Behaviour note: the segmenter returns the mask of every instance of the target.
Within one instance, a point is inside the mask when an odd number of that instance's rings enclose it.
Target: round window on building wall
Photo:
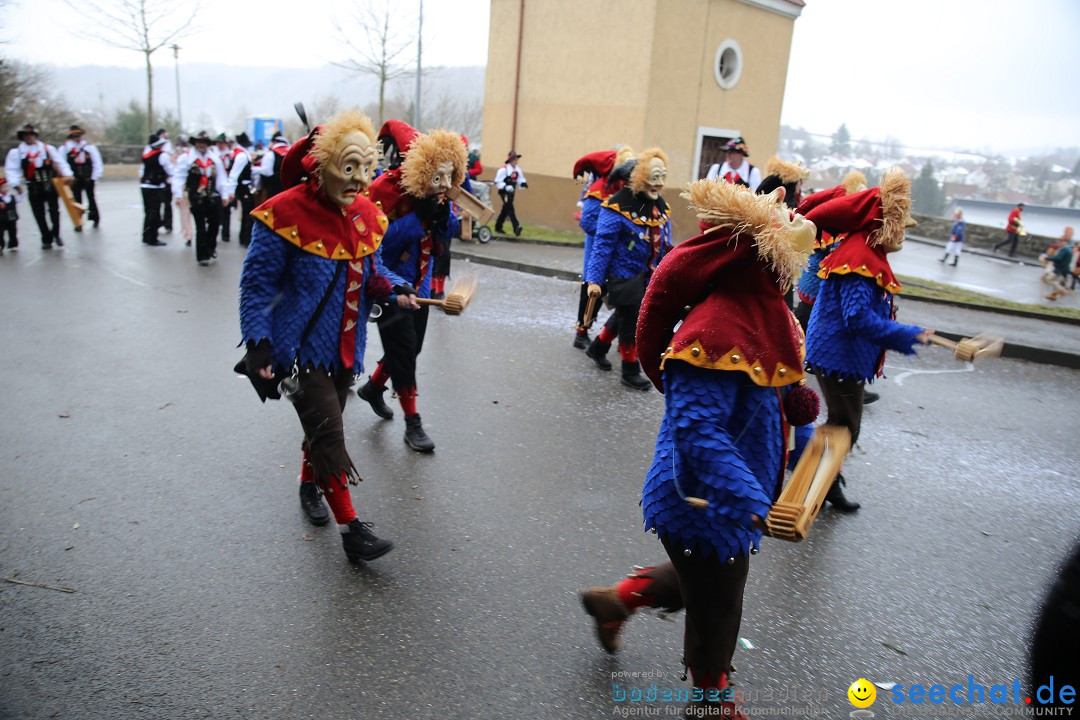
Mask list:
[[[743,63],[741,49],[736,41],[731,38],[721,43],[716,52],[714,63],[714,76],[718,85],[725,90],[733,88],[737,83],[740,77]]]

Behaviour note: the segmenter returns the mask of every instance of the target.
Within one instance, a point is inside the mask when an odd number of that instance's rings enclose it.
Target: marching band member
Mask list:
[[[283,134],[276,132],[271,138],[268,148],[253,171],[257,179],[259,188],[267,198],[272,197],[282,190],[280,179],[280,169],[284,158],[289,149],[290,144]]]
[[[207,266],[216,255],[216,238],[224,198],[228,196],[226,175],[220,159],[216,154],[210,151],[210,139],[204,131],[191,138],[193,149],[178,159],[172,182],[173,196],[178,207],[189,206],[195,222],[196,259],[199,265]]]
[[[736,137],[726,142],[722,149],[725,153],[725,162],[721,164],[712,164],[707,174],[706,179],[720,179],[726,182],[746,186],[752,191],[756,191],[761,181],[760,170],[747,161],[748,153],[747,146],[742,137]]]
[[[74,179],[72,190],[75,202],[81,204],[83,192],[87,193],[88,205],[87,220],[93,223],[94,229],[99,226],[100,214],[95,195],[95,185],[103,173],[103,164],[100,152],[96,146],[85,141],[83,130],[76,125],[71,125],[66,142],[60,147],[73,173]],[[76,232],[81,232],[82,227],[75,227]]]
[[[149,136],[148,143],[143,152],[140,179],[140,185],[144,210],[144,219],[142,235],[142,243],[151,246],[163,246],[167,244],[158,238],[158,232],[163,223],[161,212],[161,193],[168,190],[173,176],[173,165],[170,155],[165,150],[168,140],[155,134]]]
[[[54,146],[41,142],[34,126],[29,124],[17,131],[19,144],[8,152],[5,163],[5,175],[16,191],[20,193],[25,184],[30,205],[41,235],[43,249],[51,249],[54,242],[59,247],[64,246],[59,233],[59,197],[51,179],[58,176],[70,179],[72,171],[63,157]]]

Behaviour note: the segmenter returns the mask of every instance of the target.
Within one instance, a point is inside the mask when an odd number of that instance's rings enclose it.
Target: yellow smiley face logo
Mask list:
[[[852,683],[848,690],[848,698],[852,705],[857,708],[866,708],[870,706],[875,702],[876,696],[876,690],[872,683],[861,677],[860,679]]]

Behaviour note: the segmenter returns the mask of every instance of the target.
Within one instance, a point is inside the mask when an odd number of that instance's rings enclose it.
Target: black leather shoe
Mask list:
[[[382,418],[389,420],[393,418],[393,410],[384,402],[383,398],[386,388],[378,388],[369,380],[357,391],[358,397],[369,403],[375,414]]]
[[[81,226],[76,226],[73,230],[77,233],[81,233],[83,230]]]
[[[320,527],[329,523],[330,515],[315,482],[301,482],[299,490],[300,505],[302,510],[312,524]]]
[[[393,543],[388,540],[378,538],[371,531],[371,523],[362,522],[358,519],[354,519],[346,526],[347,531],[342,533],[343,547],[348,558],[353,561],[359,560],[370,561],[381,557],[389,552],[393,547]]]
[[[406,427],[404,438],[405,442],[413,449],[419,452],[430,453],[435,449],[435,444],[426,433],[423,428],[419,414],[405,417]]]
[[[57,247],[63,247],[64,243],[58,233],[54,237],[54,242]]]
[[[598,337],[592,340],[585,350],[585,354],[595,362],[599,369],[606,371],[611,371],[612,365],[606,356],[610,348],[610,343],[601,342]]]
[[[864,391],[864,397],[863,404],[866,405],[873,403],[880,399],[880,395],[877,393],[869,391]]]
[[[574,341],[573,342],[573,346],[578,349],[586,349],[590,343],[590,339],[587,331],[583,330],[576,332]]]
[[[634,389],[642,391],[647,391],[651,387],[651,383],[640,371],[640,367],[637,361],[622,361],[622,373],[621,380],[622,384]]]
[[[156,239],[151,242],[145,243],[146,245],[155,247],[166,246],[168,243]]]
[[[856,511],[861,507],[860,503],[854,502],[847,499],[844,495],[841,486],[846,485],[846,481],[839,472],[826,496],[825,500],[839,511],[847,513],[852,513]]]

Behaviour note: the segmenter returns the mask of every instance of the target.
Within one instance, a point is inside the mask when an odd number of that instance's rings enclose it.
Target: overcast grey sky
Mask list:
[[[796,24],[782,122],[829,134],[845,122],[855,138],[882,140],[892,136],[911,146],[987,150],[1036,149],[1080,144],[1075,133],[1080,124],[1080,82],[1075,74],[1080,43],[1080,0],[810,0]],[[330,12],[339,3],[326,0],[220,0],[203,5],[197,34],[181,40],[181,63],[215,63],[315,67],[342,56],[334,41]],[[85,37],[79,17],[61,0],[14,0],[2,16],[7,55],[30,61],[63,65],[97,64],[141,67],[141,55],[103,46]],[[431,65],[481,65],[486,63],[489,0],[424,0],[424,61]],[[165,50],[154,56],[158,67],[172,68],[171,52]],[[419,0],[398,0],[397,7],[413,7]]]

